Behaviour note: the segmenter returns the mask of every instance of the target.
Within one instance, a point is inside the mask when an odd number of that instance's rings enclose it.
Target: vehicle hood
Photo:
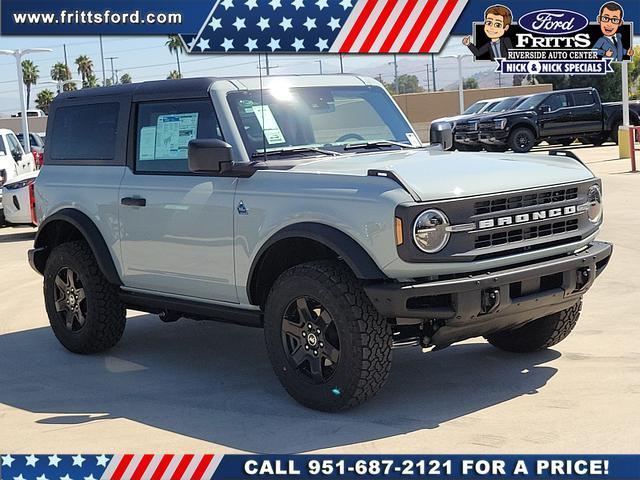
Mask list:
[[[468,114],[464,115],[458,115],[456,116],[439,118],[432,121],[431,123],[436,123],[445,122],[449,123],[453,122],[457,122],[469,119],[478,116],[478,114]]]
[[[296,164],[289,172],[367,176],[369,170],[385,170],[392,171],[411,189],[415,192],[421,201],[432,201],[481,195],[582,181],[593,178],[591,171],[578,161],[565,157],[554,157],[536,154],[528,154],[469,152],[446,152],[434,149],[419,149],[384,152],[351,154],[342,156],[310,159]]]

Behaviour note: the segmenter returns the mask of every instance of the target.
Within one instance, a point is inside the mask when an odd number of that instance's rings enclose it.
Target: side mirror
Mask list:
[[[543,105],[539,107],[539,111],[544,114],[552,112],[551,111],[551,107],[548,105]]]
[[[232,146],[222,140],[216,139],[198,139],[189,141],[188,150],[188,164],[190,172],[216,175],[220,175],[232,169],[232,157],[231,152]]]
[[[15,151],[12,151],[12,155],[15,161],[17,162],[21,160],[22,158],[22,153],[17,150],[13,150]]]
[[[438,146],[442,150],[450,150],[453,146],[453,133],[451,125],[447,122],[439,122],[432,125],[430,131],[430,144],[433,146]]]

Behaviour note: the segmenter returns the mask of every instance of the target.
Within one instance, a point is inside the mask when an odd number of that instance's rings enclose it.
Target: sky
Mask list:
[[[164,79],[170,71],[177,69],[175,55],[171,54],[165,45],[167,36],[154,37],[103,37],[106,79],[112,77],[110,57],[117,57],[112,62],[119,76],[127,72],[135,82]],[[32,90],[32,99],[45,88],[55,91],[56,86],[51,83],[50,72],[52,66],[59,61],[64,61],[64,45],[66,45],[68,62],[75,78],[79,78],[74,62],[79,55],[87,55],[93,60],[94,73],[102,84],[103,72],[100,57],[99,37],[16,37],[2,36],[0,40],[0,49],[10,50],[41,47],[50,48],[52,52],[34,53],[28,57],[39,67],[40,78]],[[258,55],[183,55],[181,57],[183,77],[208,76],[258,75]],[[334,55],[273,55],[269,56],[273,74],[294,74],[319,73],[321,59],[324,73],[340,73],[339,57]],[[0,116],[7,116],[20,110],[17,94],[17,74],[14,58],[0,55]],[[343,58],[345,72],[375,75],[381,74],[383,79],[388,82],[393,81],[393,57],[386,55],[350,55]],[[426,65],[431,63],[427,55],[398,55],[399,74],[415,74],[426,87]],[[457,80],[457,68],[455,59],[444,59],[436,56],[438,89]],[[468,53],[467,49],[462,46],[459,38],[453,37],[440,55]],[[486,64],[475,64],[468,58],[464,60],[463,76],[471,76],[477,72],[491,67]]]

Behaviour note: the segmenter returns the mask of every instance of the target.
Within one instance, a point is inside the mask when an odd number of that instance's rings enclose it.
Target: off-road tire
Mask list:
[[[516,329],[499,332],[485,337],[492,345],[502,350],[519,353],[523,353],[532,352],[552,347],[566,338],[574,328],[579,318],[582,304],[581,299],[574,306],[554,314],[535,320]]]
[[[503,153],[507,151],[508,150],[508,146],[498,145],[485,145],[484,147],[487,152],[498,153]]]
[[[5,219],[4,210],[2,209],[0,209],[0,227],[6,226],[5,225]]]
[[[518,153],[526,153],[530,151],[535,144],[536,140],[535,134],[529,128],[525,127],[518,127],[509,135],[508,142],[509,147],[513,152]],[[526,137],[527,141],[525,145],[519,142],[519,137]]]
[[[44,289],[45,305],[54,334],[63,346],[72,352],[80,354],[90,354],[104,351],[116,345],[123,335],[126,321],[126,309],[119,299],[117,287],[109,283],[100,270],[90,248],[85,242],[77,241],[62,244],[54,248],[47,260],[44,273]],[[86,297],[86,322],[79,331],[71,331],[67,329],[56,310],[54,293],[56,276],[62,268],[70,268],[76,273],[82,283]]]
[[[340,411],[359,405],[374,396],[384,385],[389,375],[392,357],[392,334],[389,324],[377,311],[350,270],[337,261],[315,261],[293,267],[283,273],[276,281],[271,289],[266,302],[264,331],[267,349],[275,373],[286,390],[296,401],[309,408],[330,412]],[[301,296],[308,296],[318,300],[332,317],[340,339],[340,357],[332,377],[321,383],[314,382],[292,364],[283,344],[283,319],[288,305]]]
[[[615,122],[610,133],[610,137],[612,141],[616,144],[618,144],[619,136],[619,129],[622,124],[622,122],[618,121],[616,122]]]

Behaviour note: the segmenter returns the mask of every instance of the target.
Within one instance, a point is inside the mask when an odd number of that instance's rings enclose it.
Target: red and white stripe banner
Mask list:
[[[386,53],[393,52],[404,53],[421,53],[438,52],[442,47],[453,27],[467,3],[467,0],[359,0],[329,50],[334,53]]]
[[[224,455],[199,455],[188,454],[184,455],[174,455],[170,454],[160,455],[149,454],[145,455],[122,454],[113,456],[100,480],[192,480],[211,479]]]

